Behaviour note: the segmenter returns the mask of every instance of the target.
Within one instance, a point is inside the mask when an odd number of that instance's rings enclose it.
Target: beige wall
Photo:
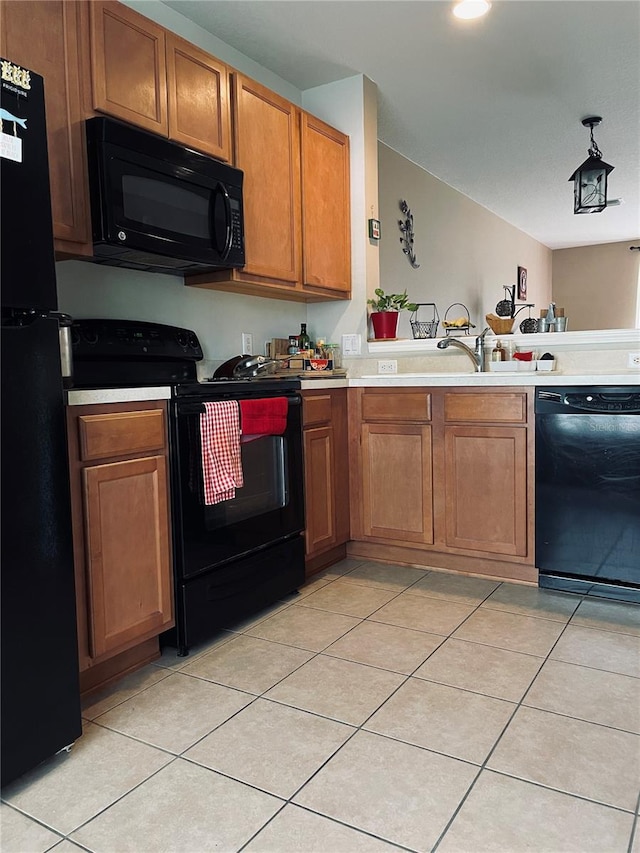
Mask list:
[[[640,240],[634,244],[629,241],[557,250],[553,251],[553,294],[557,305],[564,305],[570,330],[605,329],[627,329],[636,327],[640,264],[640,251],[630,251],[629,246],[639,244]]]
[[[528,270],[528,301],[536,304],[530,316],[539,316],[539,308],[547,306],[551,298],[551,250],[446,184],[380,142],[378,148],[381,234],[380,249],[380,285],[385,291],[400,292],[406,288],[413,302],[435,302],[441,319],[451,303],[462,302],[469,310],[472,321],[481,330],[485,325],[485,314],[494,311],[497,302],[505,296],[502,286],[516,284],[518,265]],[[415,250],[420,269],[413,269],[402,251],[398,221],[401,217],[399,199],[405,199],[414,216]],[[403,312],[400,319],[399,336],[411,337],[408,314]],[[520,312],[518,322],[528,316],[528,310]],[[459,316],[461,312],[456,307],[448,316]]]

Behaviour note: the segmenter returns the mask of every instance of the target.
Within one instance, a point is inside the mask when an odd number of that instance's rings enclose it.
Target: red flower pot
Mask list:
[[[397,335],[398,311],[385,311],[381,312],[374,312],[370,315],[373,327],[374,339],[395,339]]]

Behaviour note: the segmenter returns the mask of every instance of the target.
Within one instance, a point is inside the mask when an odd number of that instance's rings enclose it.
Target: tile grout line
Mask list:
[[[278,700],[271,699],[266,696],[267,692],[272,689],[295,672],[320,655],[334,659],[341,660],[350,660],[342,658],[334,658],[334,656],[327,654],[327,650],[332,644],[345,637],[359,626],[368,620],[376,624],[391,624],[389,623],[377,623],[375,619],[371,619],[372,616],[385,606],[395,600],[405,592],[412,594],[409,590],[421,580],[429,575],[432,571],[427,569],[423,573],[422,577],[413,582],[410,586],[399,591],[388,601],[378,607],[367,616],[363,617],[356,617],[359,621],[345,632],[326,646],[318,651],[305,649],[302,651],[313,653],[309,660],[302,663],[295,667],[291,672],[284,676],[259,694],[253,694],[245,690],[216,682],[190,673],[183,673],[182,669],[175,670],[169,667],[164,667],[160,664],[153,664],[157,667],[166,671],[165,675],[154,684],[135,693],[129,698],[133,698],[159,683],[172,674],[180,674],[195,678],[201,678],[201,679],[248,695],[252,697],[251,701],[233,714],[201,738],[188,746],[181,753],[176,754],[157,746],[117,731],[97,722],[99,716],[103,716],[107,711],[88,722],[118,733],[122,736],[129,737],[133,740],[149,745],[158,750],[167,753],[172,756],[172,759],[144,780],[136,785],[120,797],[79,826],[71,832],[75,832],[107,809],[152,778],[175,761],[177,757],[208,770],[209,770],[255,790],[277,799],[283,799],[277,795],[269,792],[221,772],[217,770],[213,770],[205,765],[199,765],[191,759],[187,758],[184,754],[186,752],[202,740],[256,702],[257,699],[264,699],[265,701],[276,702]],[[363,666],[368,666],[374,669],[393,673],[404,677],[401,683],[359,726],[355,727],[331,717],[327,717],[305,709],[296,708],[297,711],[308,714],[321,717],[344,725],[351,726],[354,730],[349,736],[323,763],[306,781],[302,783],[287,800],[284,800],[282,805],[278,810],[263,826],[259,828],[249,840],[243,843],[242,847],[237,849],[242,849],[272,821],[279,815],[286,805],[290,803],[314,814],[321,814],[318,812],[314,812],[312,808],[297,804],[293,804],[292,800],[326,765],[359,731],[363,731],[363,727],[371,718],[375,714],[396,694],[399,689],[407,683],[409,679],[415,676],[415,673],[447,640],[452,638],[454,632],[469,619],[494,592],[498,590],[505,582],[499,580],[495,589],[476,605],[473,609],[452,632],[447,635],[431,635],[442,637],[442,642],[420,663],[408,675],[404,673],[397,673],[392,670],[387,670],[382,667],[377,667],[370,664],[363,664],[357,661],[350,662]],[[573,618],[578,607],[565,623],[560,634],[554,643],[551,649],[544,658],[541,658],[541,664],[527,689],[516,706],[513,712],[493,747],[480,767],[478,773],[471,784],[468,790],[445,829],[436,843],[434,850],[441,842],[462,805],[466,800],[483,770],[489,770],[486,765],[502,738],[506,730],[511,723],[518,709],[522,706],[525,699],[539,675],[542,668],[550,658],[551,653],[564,634],[566,630],[572,623]],[[287,602],[285,606],[257,621],[252,627],[256,627],[268,619],[288,610],[294,604],[301,606],[305,606],[309,609],[321,610],[322,612],[330,612],[334,613],[337,611],[323,611],[322,608],[314,608],[304,604],[304,599],[308,596],[303,596],[300,601],[293,601]],[[262,641],[286,646],[290,648],[301,648],[297,646],[290,646],[285,643],[279,643],[277,641],[256,637],[246,633],[247,630],[251,630],[251,626],[240,632],[230,632],[234,635],[230,637],[224,642],[220,644],[217,648],[221,648],[239,636],[244,636]],[[588,802],[598,802],[563,791],[559,791],[559,789],[551,788],[529,780],[521,780],[530,784],[569,796],[575,797],[578,799],[583,799]],[[344,575],[339,575],[328,582],[313,592],[317,592],[327,588],[337,581],[343,580],[345,576],[359,568],[364,563],[360,563]],[[460,603],[453,599],[433,598],[429,596],[424,596],[433,601],[436,600],[446,603]],[[520,616],[528,614],[522,614],[512,611],[506,611],[495,608],[486,607],[485,609],[495,612],[506,612]],[[349,827],[349,824],[342,824],[342,822],[332,817],[323,815],[327,819],[335,823]],[[598,630],[608,630],[599,628],[595,626],[579,625],[573,624],[574,627],[581,627]],[[215,651],[215,647],[193,658],[193,663],[200,657]],[[356,831],[361,832],[374,838],[379,837],[357,827],[353,827]],[[381,839],[401,849],[410,850],[411,848],[404,847],[386,839]],[[517,776],[513,777],[506,773],[491,770],[491,771],[509,778],[520,779]],[[406,628],[404,629],[426,634],[431,633],[418,629]],[[633,839],[633,831],[638,819],[636,814],[632,829],[630,846]],[[611,631],[612,634],[627,636],[636,636],[626,634],[620,631]],[[608,808],[612,808],[618,811],[626,811],[607,804],[600,804]],[[112,710],[129,700],[127,699],[118,703],[108,710]],[[557,714],[559,716],[565,716],[571,719],[580,719],[569,715]],[[596,669],[596,671],[611,671],[609,670],[599,670],[593,667],[584,667],[591,669]],[[424,747],[417,747],[426,751],[435,752]],[[453,756],[446,756],[459,761],[465,761],[462,759],[458,759]],[[40,823],[37,819],[27,815],[31,820]],[[367,586],[366,582],[365,584],[351,584],[354,586]],[[278,703],[294,709],[295,706],[286,705],[286,703]],[[367,587],[371,589],[387,589],[379,587]],[[7,804],[21,813],[19,809],[8,803]],[[617,731],[625,731],[608,726],[604,727],[611,728]],[[557,713],[552,711],[547,711],[544,709],[537,709],[550,713]],[[475,642],[471,640],[459,640],[463,642]],[[50,829],[46,824],[42,824],[45,828]],[[397,739],[402,744],[407,742]],[[58,835],[58,830],[51,830]],[[189,666],[188,662],[185,662],[184,666]],[[530,618],[545,618],[534,616]],[[557,622],[557,620],[545,620],[548,621]],[[573,664],[579,666],[584,666],[581,664]],[[423,679],[428,682],[431,679]],[[468,692],[475,693],[475,691],[466,691]],[[444,753],[436,753],[438,754],[447,755]],[[531,655],[533,658],[539,656]],[[464,762],[472,764],[474,762]],[[404,626],[395,626],[401,628]],[[477,645],[483,645],[478,642]],[[456,688],[463,690],[465,688]],[[592,721],[585,720],[588,723]],[[384,735],[377,736],[388,737]],[[477,694],[480,695],[488,695],[486,694]],[[598,723],[595,725],[603,725]],[[394,738],[388,738],[394,740]]]
[[[541,658],[541,662],[537,671],[523,695],[515,707],[507,722],[498,736],[492,747],[482,763],[478,773],[472,782],[469,788],[458,805],[432,849],[431,853],[435,852],[454,822],[475,786],[483,771],[491,769],[487,765],[512,722],[531,688],[556,645],[564,633],[569,624],[569,619],[558,636],[545,657]]]
[[[429,658],[442,644],[441,642],[438,647],[428,654],[426,658],[413,669],[412,672],[407,675],[403,673],[398,673],[404,676],[403,680],[394,691],[381,702],[358,726],[354,727],[354,730],[350,736],[328,756],[326,760],[317,768],[315,772],[298,787],[291,795],[285,804],[299,805],[293,802],[293,800],[320,772],[350,741],[360,732],[364,732],[371,735],[376,736],[382,737],[388,740],[396,740],[396,739],[387,737],[383,735],[378,735],[375,733],[370,732],[363,728],[373,715],[379,711],[397,692],[400,688],[404,686],[413,675],[418,668],[424,664]],[[391,601],[393,601],[406,590],[406,588],[402,590],[388,602],[378,608],[371,614],[367,617],[361,618],[360,625],[368,619],[372,615]],[[320,814],[321,816],[331,820],[334,820],[330,816],[317,812],[307,807],[309,811],[315,814]],[[395,842],[389,840],[391,839],[381,838],[380,836],[372,835],[372,837],[377,838],[388,843],[395,844]],[[460,761],[463,763],[471,764],[474,766],[472,762],[467,762],[461,759],[456,758],[451,756],[444,756],[453,760]],[[482,602],[481,600],[478,604],[465,619],[463,622],[472,615]],[[433,750],[429,750],[423,747],[416,747],[426,752],[436,752]],[[358,831],[363,831],[359,828],[349,824],[344,824]],[[406,744],[406,742],[399,740],[395,741],[410,746],[416,746],[411,744]],[[345,636],[358,626],[354,626],[350,630],[341,636]],[[317,653],[316,657],[324,652],[329,646],[322,650]],[[451,633],[450,635],[445,636],[443,641],[445,641],[451,637]],[[401,845],[401,849],[409,850],[412,848],[406,848]],[[263,827],[255,833],[257,834],[265,827]],[[274,816],[269,820],[273,820],[275,818],[275,814]],[[457,630],[458,625],[452,630]],[[423,578],[419,579],[414,582],[416,583]],[[335,722],[343,722],[341,721],[335,720]],[[446,603],[447,600],[442,600]],[[488,593],[488,595],[492,594],[492,593]],[[427,632],[421,632],[424,633],[429,633]],[[365,664],[359,664],[362,665],[367,665]],[[326,718],[329,719],[334,719],[332,718]],[[496,590],[491,590],[493,592]],[[263,697],[266,699],[268,697]],[[341,639],[341,637],[337,639]]]
[[[640,832],[640,819],[638,815],[640,808],[640,792],[636,804],[636,808],[633,822],[632,823],[630,838],[627,850],[627,853],[633,853],[634,840],[634,836],[636,832]]]

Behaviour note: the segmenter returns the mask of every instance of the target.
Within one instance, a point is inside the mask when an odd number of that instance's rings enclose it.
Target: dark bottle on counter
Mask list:
[[[303,351],[307,351],[310,346],[310,338],[307,331],[306,323],[301,323],[301,329],[300,333],[298,337],[298,342],[299,350]]]

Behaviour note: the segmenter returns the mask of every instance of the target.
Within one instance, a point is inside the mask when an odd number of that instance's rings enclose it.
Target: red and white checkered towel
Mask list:
[[[213,505],[235,497],[235,489],[243,486],[243,475],[241,463],[239,406],[237,401],[204,402],[205,412],[200,415],[204,501],[205,505]]]

